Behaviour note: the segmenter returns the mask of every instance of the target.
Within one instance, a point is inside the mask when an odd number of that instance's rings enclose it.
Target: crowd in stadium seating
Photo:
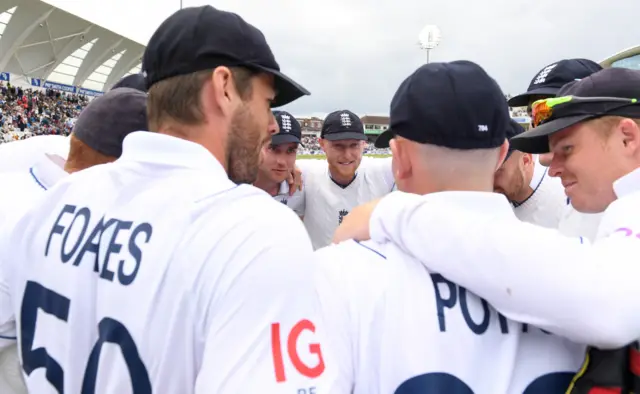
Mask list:
[[[80,112],[88,103],[88,97],[51,90],[43,90],[25,89],[14,86],[9,83],[0,82],[0,143],[23,139],[36,135],[55,134],[68,135],[71,131],[76,118]]]
[[[54,134],[68,135],[71,131],[79,113],[88,103],[88,97],[51,90],[41,91],[12,86],[8,83],[0,82],[0,144],[6,142],[28,138],[35,135]],[[319,155],[323,154],[316,136],[305,136],[302,141],[303,145],[299,147],[298,153],[306,155]],[[389,149],[376,149],[372,143],[368,143],[365,149],[365,154],[390,154]],[[526,112],[522,109],[512,109],[512,116],[526,116]]]

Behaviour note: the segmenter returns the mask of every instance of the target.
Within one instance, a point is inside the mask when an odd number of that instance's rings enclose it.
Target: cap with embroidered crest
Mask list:
[[[262,32],[236,14],[219,10],[209,5],[197,7],[187,7],[175,12],[161,24],[151,37],[143,56],[142,68],[148,88],[158,82],[169,78],[223,66],[232,67],[244,67],[248,69],[273,75],[276,94],[272,107],[285,105],[309,93],[306,89],[281,72],[278,64]]]
[[[496,148],[504,143],[510,124],[509,110],[504,96],[498,84],[478,65],[469,61],[455,61],[448,63],[431,63],[423,65],[402,82],[392,100],[390,108],[390,127],[377,138],[375,146],[379,148],[389,147],[389,141],[397,135],[415,142],[463,150]]]
[[[557,93],[564,85],[573,81],[581,79],[603,69],[599,64],[591,60],[578,58],[576,59],[564,59],[546,66],[537,73],[532,79],[526,92],[510,98],[508,102],[509,106],[514,107],[523,107],[528,105],[530,98],[535,97],[541,98],[550,97],[555,97]]]
[[[578,124],[582,122],[606,116],[615,116],[640,119],[640,70],[636,70],[624,68],[607,68],[591,75],[579,81],[565,85],[558,93],[558,97],[541,101],[538,105],[546,108],[547,116],[536,125],[536,104],[534,104],[534,127],[512,138],[510,142],[513,148],[524,152],[537,154],[549,152],[549,136]]]
[[[285,111],[272,111],[279,127],[278,132],[272,136],[271,143],[273,145],[279,145],[289,143],[295,143],[300,144],[302,135],[301,126],[297,119],[291,114]]]
[[[364,132],[364,127],[360,118],[353,112],[345,109],[332,112],[326,116],[321,129],[321,138],[332,141],[353,139],[360,140],[368,140]]]

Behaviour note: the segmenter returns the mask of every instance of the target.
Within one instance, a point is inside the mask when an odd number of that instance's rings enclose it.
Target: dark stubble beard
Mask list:
[[[235,112],[231,122],[231,128],[228,140],[227,149],[228,175],[230,180],[237,184],[251,184],[256,181],[260,162],[260,153],[263,143],[262,135],[260,126],[255,123],[247,106],[243,106]]]

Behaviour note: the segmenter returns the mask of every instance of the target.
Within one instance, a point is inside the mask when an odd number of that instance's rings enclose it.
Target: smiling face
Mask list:
[[[365,142],[361,140],[351,139],[332,141],[324,139],[320,139],[320,144],[326,155],[329,168],[333,177],[342,179],[347,181],[354,177],[357,169],[361,162],[365,145]]]
[[[566,193],[575,209],[581,212],[590,213],[603,212],[616,198],[613,188],[613,184],[616,180],[632,171],[638,167],[636,155],[638,130],[638,126],[631,119],[609,118],[603,118],[590,121],[582,122],[549,136],[549,144],[553,157],[548,171],[551,176],[560,177]]]
[[[287,143],[276,145],[270,144],[264,147],[262,151],[262,159],[260,165],[260,176],[270,180],[276,183],[280,183],[286,180],[289,174],[293,171],[295,164],[298,145],[297,143]]]

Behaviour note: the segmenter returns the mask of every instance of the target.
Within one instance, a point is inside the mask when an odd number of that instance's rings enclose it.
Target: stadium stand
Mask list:
[[[600,65],[605,68],[613,67],[626,68],[640,70],[640,45],[634,47],[628,48],[617,53],[600,62]]]
[[[13,86],[9,83],[0,82],[0,143],[28,138],[32,136],[49,134],[68,135],[71,131],[78,114],[86,105],[89,99],[85,96],[70,94],[49,89],[41,91]]]

